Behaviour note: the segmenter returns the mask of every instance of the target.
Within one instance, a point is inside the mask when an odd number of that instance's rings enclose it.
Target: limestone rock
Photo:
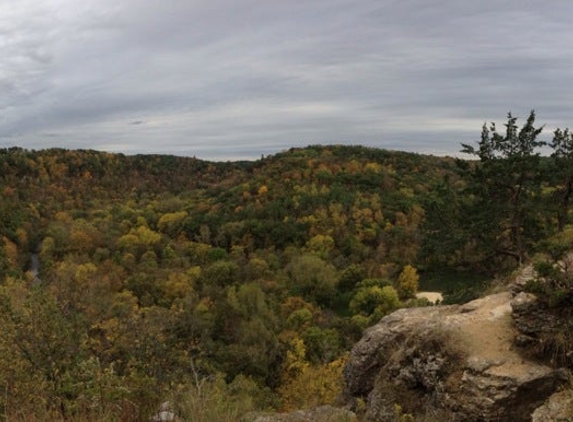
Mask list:
[[[530,293],[521,292],[517,294],[511,302],[513,314],[513,318],[515,326],[520,333],[527,336],[538,336],[542,333],[546,333],[554,330],[558,323],[556,316],[548,311],[547,305],[539,301],[536,296]]]
[[[532,264],[528,264],[521,269],[513,281],[508,287],[508,289],[513,297],[525,290],[525,287],[529,281],[535,278],[537,274]]]
[[[346,395],[350,397],[366,396],[373,388],[376,377],[389,358],[395,350],[396,344],[403,342],[405,337],[412,328],[424,324],[429,328],[437,326],[442,315],[452,307],[426,307],[424,308],[417,308],[401,309],[385,317],[377,324],[367,329],[361,339],[352,350],[348,363],[345,367],[344,372]]]
[[[517,332],[512,323],[511,293],[504,292],[485,297],[463,305],[402,309],[384,318],[376,325],[366,330],[363,337],[352,350],[345,371],[345,399],[351,404],[361,399],[366,401],[367,418],[378,421],[391,421],[394,417],[394,405],[399,404],[405,413],[428,415],[437,420],[464,421],[490,421],[509,420],[517,422],[531,420],[531,413],[565,382],[562,372],[522,357],[513,346]],[[527,307],[525,299],[522,304]]]
[[[170,422],[178,420],[175,413],[172,410],[171,402],[167,401],[161,404],[158,413],[154,415],[151,419],[154,422]]]
[[[571,422],[573,419],[573,390],[563,390],[554,394],[541,406],[534,411],[532,415],[532,422]]]

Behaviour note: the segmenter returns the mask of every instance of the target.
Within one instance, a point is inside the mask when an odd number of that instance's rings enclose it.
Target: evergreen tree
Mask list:
[[[531,242],[537,237],[539,228],[538,201],[540,194],[540,160],[538,148],[545,143],[537,139],[544,127],[535,127],[535,114],[532,110],[523,127],[519,130],[516,117],[509,113],[504,132],[499,133],[494,122],[488,127],[484,124],[481,137],[477,149],[470,145],[462,144],[464,153],[475,155],[480,161],[474,165],[465,166],[469,192],[473,199],[466,213],[471,235],[483,249],[486,259],[499,255],[514,257],[518,263],[522,261]]]
[[[573,198],[573,134],[567,129],[563,130],[556,128],[553,139],[550,145],[553,150],[552,156],[553,160],[550,170],[550,174],[556,178],[555,183],[557,185],[556,192],[557,214],[559,230],[563,229],[568,220],[568,215],[570,204]]]

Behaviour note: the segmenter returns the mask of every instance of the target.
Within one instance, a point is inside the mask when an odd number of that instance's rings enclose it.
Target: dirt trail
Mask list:
[[[463,313],[460,319],[460,329],[464,334],[466,338],[465,345],[470,356],[475,355],[494,360],[502,360],[513,356],[513,352],[511,352],[511,343],[515,335],[515,331],[511,325],[511,307],[509,303],[510,299],[509,293],[501,293],[496,295],[487,297],[479,301],[481,306],[475,309],[472,305],[476,302],[471,302],[462,308]]]
[[[513,348],[513,341],[517,333],[512,324],[510,300],[512,295],[508,292],[504,292],[485,297],[468,303],[462,306],[460,314],[452,315],[448,325],[455,329],[462,337],[461,345],[468,357],[468,363],[480,371],[484,371],[491,375],[512,375],[518,378],[531,374],[539,365],[525,359]]]

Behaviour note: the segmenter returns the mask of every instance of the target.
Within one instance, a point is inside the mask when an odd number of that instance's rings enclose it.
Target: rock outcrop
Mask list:
[[[521,334],[514,326],[511,306],[512,296],[508,291],[485,297],[462,305],[401,309],[385,317],[376,325],[367,330],[351,352],[345,371],[345,399],[350,403],[366,402],[366,417],[378,421],[392,421],[395,416],[395,405],[399,404],[405,413],[432,416],[435,420],[454,421],[530,421],[532,413],[566,381],[563,371],[533,361],[522,356],[513,341]],[[522,297],[516,297],[518,311],[531,302]]]
[[[557,316],[549,311],[547,304],[540,302],[536,296],[530,293],[520,292],[515,296],[511,302],[513,313],[513,321],[518,333],[516,340],[517,345],[527,347],[536,342],[540,336],[548,334],[554,331],[559,324]]]

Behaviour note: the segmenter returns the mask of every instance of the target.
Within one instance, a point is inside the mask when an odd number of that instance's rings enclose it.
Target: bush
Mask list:
[[[221,374],[216,376],[194,380],[190,385],[184,388],[177,396],[177,413],[183,421],[218,422],[235,422],[248,412],[259,409],[267,409],[276,405],[273,401],[274,395],[268,391],[259,387],[253,380],[242,375],[238,376],[228,385]]]

